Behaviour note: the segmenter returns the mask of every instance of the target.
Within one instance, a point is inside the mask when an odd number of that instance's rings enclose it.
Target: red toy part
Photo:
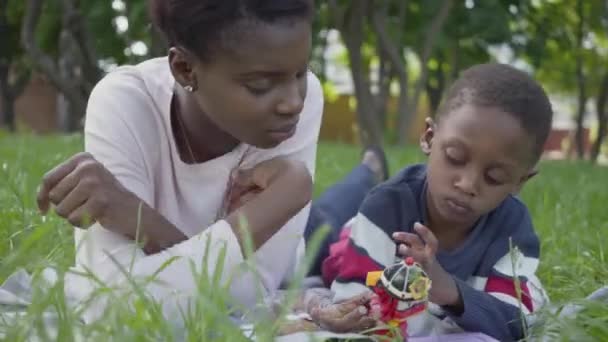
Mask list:
[[[415,262],[413,258],[411,257],[407,257],[405,260],[406,265],[410,266],[414,265],[414,261]]]

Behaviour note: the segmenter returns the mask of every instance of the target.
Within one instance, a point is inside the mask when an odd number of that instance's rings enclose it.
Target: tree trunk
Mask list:
[[[429,72],[432,76],[427,79],[426,86],[426,91],[428,96],[430,108],[430,116],[434,118],[438,110],[445,87],[445,80],[444,63],[442,54],[437,54],[437,61],[438,65],[437,69]]]
[[[82,17],[73,0],[62,0],[62,27],[60,37],[60,50],[59,65],[48,55],[43,52],[37,44],[35,37],[35,32],[43,6],[43,0],[29,0],[24,20],[21,34],[23,47],[30,57],[36,67],[46,75],[50,81],[63,95],[69,103],[69,110],[59,115],[74,115],[63,128],[72,131],[79,127],[78,123],[85,113],[88,96],[93,87],[101,76],[91,42],[87,34]]]
[[[424,42],[425,42],[420,55],[421,73],[415,85],[412,98],[406,111],[400,113],[400,119],[398,124],[399,130],[399,143],[404,145],[407,141],[407,130],[416,114],[420,97],[426,83],[427,73],[428,69],[426,66],[435,46],[438,37],[447,19],[454,2],[453,0],[443,0],[439,11],[432,20],[429,30],[425,33]]]
[[[15,99],[11,97],[10,93],[4,89],[4,85],[0,85],[0,94],[1,98],[0,101],[2,105],[0,108],[0,112],[2,113],[2,121],[0,126],[6,127],[9,131],[14,132],[16,128],[15,122],[15,118],[14,105]]]
[[[585,82],[586,82],[583,66],[583,49],[584,25],[584,20],[583,1],[579,0],[577,2],[578,23],[577,28],[577,42],[576,65],[576,76],[578,88],[578,105],[576,119],[576,125],[575,140],[577,155],[579,159],[583,159],[585,154],[584,125],[585,112],[587,99],[586,86]]]
[[[399,86],[399,95],[397,107],[397,115],[400,116],[402,112],[406,110],[408,103],[408,77],[407,66],[399,47],[401,43],[401,37],[397,37],[394,41],[390,36],[387,30],[387,9],[388,5],[385,0],[380,6],[374,6],[375,10],[371,11],[371,16],[370,21],[382,51],[380,52],[387,56],[390,61],[392,71],[396,76]],[[407,0],[401,0],[400,5],[399,16],[397,22],[397,27],[402,27],[405,22],[406,11],[408,3]],[[397,135],[404,133],[398,130]]]
[[[445,83],[446,87],[450,87],[453,82],[458,78],[461,68],[461,55],[460,57],[461,51],[460,42],[458,38],[453,40],[453,45],[450,50],[449,57],[448,57],[450,61],[449,64],[451,67],[451,69],[447,76]]]
[[[4,39],[0,44],[0,94],[2,106],[0,109],[0,114],[3,114],[0,118],[0,126],[5,126],[12,130],[10,126],[10,114],[8,108],[12,107],[9,94],[9,86],[8,82],[10,59],[10,48],[8,45],[8,39]],[[0,37],[8,37],[9,35],[10,28],[7,21],[6,12],[8,1],[6,0],[0,0]]]
[[[19,72],[16,63],[18,63],[20,58],[16,53],[15,47],[9,44],[9,39],[3,39],[0,44],[0,94],[2,103],[0,125],[6,127],[11,131],[15,131],[16,127],[15,118],[15,101],[21,94],[30,78],[30,74],[29,70]],[[12,28],[9,24],[7,16],[8,0],[0,0],[0,37],[9,37],[13,35]]]
[[[606,109],[606,104],[608,100],[608,70],[604,74],[597,98],[597,102],[596,106],[598,122],[598,133],[597,137],[592,146],[590,158],[592,163],[596,163],[600,153],[603,142],[607,132],[608,116]]]
[[[17,76],[17,80],[11,85],[8,78],[8,72],[9,68],[0,67],[0,93],[2,105],[0,112],[3,114],[2,121],[0,122],[0,126],[4,125],[9,131],[14,132],[16,129],[15,103],[17,99],[22,93],[30,77],[30,73],[26,71]]]
[[[374,100],[370,90],[369,80],[365,71],[361,47],[363,42],[365,14],[368,6],[368,1],[364,0],[355,0],[350,3],[346,13],[343,29],[341,30],[349,56],[350,68],[353,80],[357,102],[357,111],[359,126],[359,132],[361,141],[364,146],[371,145],[380,145],[382,142]]]
[[[375,97],[376,111],[379,115],[378,119],[381,131],[384,132],[387,126],[387,107],[390,94],[390,86],[393,76],[393,72],[387,56],[380,46],[375,47],[378,51],[379,63],[378,71],[377,92]]]

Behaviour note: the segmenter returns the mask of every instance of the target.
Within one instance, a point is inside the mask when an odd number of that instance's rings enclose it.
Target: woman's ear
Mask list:
[[[436,125],[432,118],[428,117],[425,120],[425,129],[420,138],[420,147],[423,153],[428,156],[430,154]]]
[[[197,82],[196,75],[194,71],[194,60],[192,55],[180,47],[171,47],[169,50],[169,62],[171,71],[177,83],[184,88],[191,87],[192,90],[196,90],[197,86]]]

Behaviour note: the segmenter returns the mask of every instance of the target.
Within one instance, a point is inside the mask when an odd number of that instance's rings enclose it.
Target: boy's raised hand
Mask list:
[[[431,289],[429,295],[429,300],[437,305],[448,306],[455,311],[460,312],[463,310],[463,306],[462,299],[455,280],[452,275],[445,271],[436,259],[436,255],[438,248],[438,240],[429,228],[419,223],[415,223],[414,229],[418,234],[403,232],[395,232],[392,237],[398,244],[398,253],[404,257],[412,257],[425,270],[432,282]]]
[[[398,250],[399,254],[405,257],[410,256],[426,270],[431,267],[434,262],[435,264],[435,257],[438,247],[438,241],[432,232],[425,226],[419,223],[415,223],[414,230],[420,235],[404,232],[397,232],[393,234],[393,238],[400,243],[398,246]]]

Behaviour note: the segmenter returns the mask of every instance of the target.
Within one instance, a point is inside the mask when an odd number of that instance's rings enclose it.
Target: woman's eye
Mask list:
[[[245,86],[252,94],[257,95],[262,95],[266,93],[271,90],[272,86],[272,82],[268,79],[261,79],[253,81],[252,81],[245,83]]]
[[[307,67],[306,69],[304,69],[296,74],[296,77],[299,79],[305,77],[306,77],[308,69]]]

